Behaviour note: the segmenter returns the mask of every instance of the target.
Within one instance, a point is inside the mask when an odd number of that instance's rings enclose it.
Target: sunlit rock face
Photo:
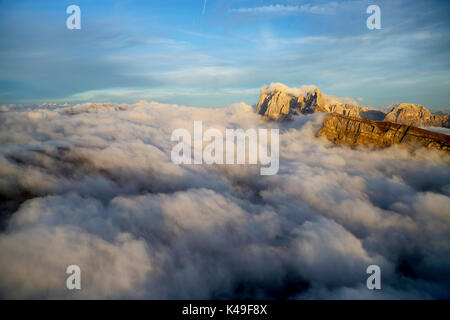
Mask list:
[[[391,112],[387,114],[384,120],[386,121],[408,125],[421,126],[450,127],[449,115],[436,115],[432,114],[429,110],[422,106],[418,104],[412,104],[402,103],[397,106],[393,108]]]
[[[276,89],[271,92],[266,92],[262,90],[256,112],[270,119],[276,120],[288,116],[291,112],[291,105],[294,101],[295,104],[295,97],[289,93],[281,89]]]
[[[354,146],[364,145],[378,148],[390,146],[394,144],[398,144],[409,147],[423,147],[446,151],[450,151],[450,136],[443,134],[422,129],[413,126],[397,124],[384,121],[383,122],[366,120],[354,117],[349,117],[334,113],[330,113],[325,116],[324,122],[322,127],[317,134],[319,136],[324,136],[333,143]]]
[[[356,105],[338,102],[331,100],[317,88],[310,90],[292,89],[280,84],[262,88],[256,112],[265,117],[265,118],[275,120],[289,118],[290,115],[303,114],[308,114],[316,112],[335,112],[340,114],[359,117],[360,108]]]

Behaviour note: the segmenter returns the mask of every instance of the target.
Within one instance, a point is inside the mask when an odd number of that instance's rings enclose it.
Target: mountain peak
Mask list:
[[[359,116],[359,108],[357,105],[345,104],[339,101],[336,98],[330,99],[315,86],[302,86],[299,88],[290,88],[283,84],[279,83],[273,83],[268,87],[262,87],[260,97],[256,112],[262,115],[266,118],[275,120],[284,118],[299,114],[308,114],[316,112],[336,112],[346,115]]]
[[[386,121],[408,125],[412,125],[416,126],[425,127],[429,126],[448,127],[449,125],[449,117],[442,115],[433,115],[428,109],[423,106],[418,104],[400,103],[389,112],[386,116],[384,120]]]

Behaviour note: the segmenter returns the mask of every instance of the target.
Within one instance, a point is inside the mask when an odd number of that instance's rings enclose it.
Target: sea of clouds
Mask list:
[[[221,109],[196,108],[143,101],[133,105],[113,105],[39,106],[31,107],[3,106],[0,113],[0,298],[110,298],[189,299],[234,298],[345,299],[450,298],[450,159],[447,153],[428,150],[411,152],[396,147],[375,151],[352,149],[335,145],[315,136],[324,115],[299,116],[285,123],[263,121],[251,107],[242,103]],[[193,131],[193,120],[202,120],[205,128],[280,128],[280,170],[276,176],[261,176],[258,166],[234,165],[174,165],[169,157],[174,143],[170,139],[173,129],[184,128]],[[66,267],[73,264],[81,267],[81,290],[69,291],[66,287]],[[381,290],[368,290],[366,268],[373,263],[381,267]]]

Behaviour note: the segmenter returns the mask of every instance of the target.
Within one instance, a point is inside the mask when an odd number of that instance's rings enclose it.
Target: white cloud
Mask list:
[[[282,90],[286,92],[291,95],[296,96],[305,95],[310,92],[314,91],[317,87],[313,85],[302,85],[301,87],[297,88],[292,88],[285,85],[281,83],[272,83],[268,86],[266,86],[261,89],[261,93],[269,94],[277,90]]]

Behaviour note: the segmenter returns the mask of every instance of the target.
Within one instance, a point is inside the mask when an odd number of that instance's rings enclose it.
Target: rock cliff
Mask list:
[[[383,121],[382,122],[363,119],[355,117],[346,116],[334,113],[326,114],[321,130],[318,131],[317,136],[324,136],[329,140],[336,144],[343,144],[351,146],[363,145],[378,148],[387,147],[395,144],[399,144],[411,147],[422,147],[446,151],[450,151],[450,136],[444,134],[433,132],[408,125],[399,124]]]

